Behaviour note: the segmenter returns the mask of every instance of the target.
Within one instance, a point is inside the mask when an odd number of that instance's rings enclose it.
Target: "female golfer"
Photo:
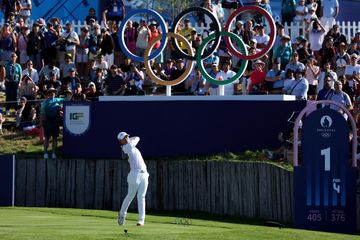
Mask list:
[[[128,159],[130,166],[130,171],[127,178],[128,186],[128,191],[127,195],[123,201],[119,214],[118,219],[118,225],[125,225],[125,219],[127,212],[128,208],[136,193],[137,194],[139,217],[138,221],[137,226],[143,226],[145,219],[145,197],[148,185],[148,180],[149,174],[148,174],[146,165],[140,152],[136,147],[136,146],[140,139],[139,137],[133,137],[129,138],[129,135],[125,132],[120,132],[117,137],[121,145],[123,152],[128,155]]]

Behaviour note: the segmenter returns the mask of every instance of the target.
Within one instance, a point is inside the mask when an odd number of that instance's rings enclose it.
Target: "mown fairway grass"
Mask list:
[[[190,226],[179,225],[174,223],[177,216],[173,216],[147,215],[146,224],[144,227],[135,227],[137,216],[135,213],[129,213],[125,226],[121,227],[117,225],[117,212],[108,211],[70,209],[34,208],[0,208],[0,239],[27,239],[31,240],[56,239],[65,239],[69,240],[90,239],[152,239],[157,240],[164,239],[168,240],[173,239],[201,239],[212,240],[239,239],[250,240],[254,239],[259,240],[265,239],[274,240],[284,239],[285,240],[310,240],[326,239],[333,240],[342,239],[346,240],[359,239],[359,236],[308,231],[285,228],[270,227],[258,225],[250,225],[237,222],[232,222],[227,219],[223,221],[214,221],[215,219],[206,220],[193,218]],[[127,230],[128,236],[125,235],[124,230]],[[191,217],[191,212],[187,217]]]

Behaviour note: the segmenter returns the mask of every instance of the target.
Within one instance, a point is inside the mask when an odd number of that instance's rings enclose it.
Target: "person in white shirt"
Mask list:
[[[318,18],[315,11],[316,11],[314,7],[312,7],[308,9],[308,13],[307,14],[304,18],[304,20],[307,25],[307,27],[308,27],[311,21],[315,19],[319,19]]]
[[[230,70],[230,63],[229,61],[225,61],[223,64],[222,71],[218,72],[215,78],[220,81],[225,80],[227,80],[235,76],[236,74],[234,71]],[[240,83],[239,82],[239,80],[237,80],[233,82],[233,83],[225,85],[224,88],[224,96],[233,95],[234,95],[234,84]],[[220,94],[221,96],[221,92],[220,90]]]
[[[35,84],[38,84],[39,80],[39,76],[38,71],[34,68],[33,67],[33,62],[30,60],[28,60],[27,63],[27,68],[26,68],[22,71],[22,75],[25,76],[25,75],[29,75]]]
[[[138,33],[136,43],[136,54],[141,57],[143,56],[147,46],[149,37],[150,29],[149,29],[145,19],[141,19],[140,24],[140,25],[138,28]]]
[[[138,221],[137,226],[143,226],[145,219],[145,197],[148,186],[148,180],[149,174],[148,174],[146,165],[140,151],[136,146],[140,139],[139,137],[133,137],[129,138],[129,135],[125,132],[120,132],[117,137],[118,140],[121,145],[122,150],[128,157],[128,161],[130,165],[130,171],[127,178],[128,186],[128,193],[123,202],[120,211],[119,210],[118,224],[124,226],[128,208],[136,193],[137,194],[139,217]]]
[[[58,59],[60,63],[63,63],[65,58],[65,55],[70,53],[72,57],[72,61],[75,62],[76,48],[76,46],[80,44],[79,37],[77,33],[73,30],[73,27],[71,23],[66,23],[65,28],[66,29],[61,35],[59,41],[61,45],[62,43],[65,47],[66,52],[59,51],[58,54]]]
[[[296,15],[294,19],[298,24],[301,24],[304,20],[304,18],[307,14],[308,9],[307,8],[305,5],[305,0],[300,0],[297,6],[296,7]]]
[[[257,43],[257,48],[261,48],[259,49],[265,48],[268,43],[270,39],[270,37],[266,34],[265,33],[265,29],[264,25],[261,25],[257,26],[258,31],[258,35],[254,36],[253,40],[254,39],[255,39]]]
[[[31,0],[21,0],[20,2],[21,6],[21,10],[20,11],[19,16],[25,20],[23,21],[27,23],[30,19],[31,14],[32,6]]]

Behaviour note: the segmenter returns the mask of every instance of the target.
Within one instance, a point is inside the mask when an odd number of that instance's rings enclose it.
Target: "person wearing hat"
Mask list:
[[[7,115],[9,114],[10,109],[15,107],[16,105],[17,97],[19,92],[18,92],[21,85],[22,75],[22,69],[20,65],[21,64],[16,63],[17,57],[16,53],[12,52],[8,61],[5,61],[1,64],[4,66],[6,73],[6,79],[5,83],[6,91],[6,103],[7,101],[6,107]]]
[[[124,226],[128,208],[137,193],[137,202],[139,215],[138,219],[137,226],[144,226],[145,220],[145,198],[148,186],[148,182],[149,174],[147,170],[147,167],[140,151],[136,146],[140,140],[138,136],[131,137],[125,132],[121,132],[117,135],[117,139],[120,143],[123,155],[127,155],[130,167],[130,171],[127,178],[128,186],[128,191],[127,195],[124,199],[118,216],[118,224]]]
[[[174,61],[171,59],[167,59],[165,67],[160,73],[160,76],[162,80],[169,80],[173,72],[174,70],[175,72],[176,68],[174,65]]]
[[[191,32],[195,31],[197,30],[193,27],[192,26],[189,18],[185,18],[183,22],[184,27],[177,33],[181,35],[184,37],[190,42],[191,42]],[[178,43],[181,49],[185,52],[186,52],[186,48],[184,43],[180,42]]]
[[[104,62],[105,60],[108,64],[108,66],[110,66],[114,64],[114,54],[115,44],[113,39],[109,33],[107,28],[102,28],[101,30],[102,38],[101,38],[102,40],[100,44],[100,49],[101,49],[100,53],[104,56]]]
[[[58,55],[59,61],[60,63],[64,63],[65,57],[64,59],[64,55],[69,54],[71,54],[71,58],[72,62],[75,62],[76,46],[80,44],[78,35],[73,29],[73,27],[71,23],[66,23],[65,28],[65,30],[61,35],[59,39],[60,46]]]
[[[12,53],[17,46],[17,39],[16,35],[13,31],[10,24],[7,21],[2,28],[2,30],[0,33],[0,38],[2,43],[1,48],[0,54],[2,62],[3,61],[8,61]]]
[[[88,47],[89,43],[89,37],[88,33],[89,31],[87,26],[85,26],[80,29],[81,32],[79,38],[79,45],[77,46],[76,57],[76,67],[78,71],[79,76],[84,77],[88,75],[88,70],[87,72],[88,65],[89,59],[88,61],[89,49]]]
[[[82,94],[82,87],[80,83],[78,83],[77,82],[76,87],[72,96],[71,101],[84,101],[86,100],[86,96],[83,92]]]
[[[69,68],[69,73],[67,77],[63,78],[63,85],[65,85],[73,91],[75,91],[77,89],[78,83],[81,83],[81,81],[77,75],[76,77],[76,70],[73,66],[72,68]]]
[[[276,34],[275,41],[273,46],[273,50],[274,52],[276,48],[281,45],[281,39],[285,34],[285,32],[284,25],[280,24],[282,23],[276,22]]]
[[[44,64],[46,65],[52,60],[57,58],[57,50],[56,46],[57,44],[58,34],[55,29],[55,26],[50,20],[47,24],[47,31],[44,31]]]
[[[241,36],[242,32],[243,32],[244,22],[240,20],[238,20],[235,24],[235,29],[233,31],[236,35]]]
[[[289,83],[288,85],[284,86],[283,91],[286,94],[295,96],[297,100],[306,100],[307,98],[307,94],[309,87],[309,86],[308,82],[306,78],[304,78],[304,74],[303,70],[299,69],[298,68],[295,72],[295,80]]]
[[[283,35],[281,39],[280,45],[275,49],[273,56],[273,60],[277,59],[276,60],[280,61],[281,65],[281,69],[284,70],[287,64],[290,62],[292,54],[293,54],[293,50],[290,44],[289,45],[290,39],[291,38],[287,35]]]
[[[62,79],[66,78],[70,75],[71,69],[74,69],[76,72],[76,66],[74,62],[72,60],[72,55],[70,53],[66,53],[64,59],[65,57],[65,62],[61,63],[59,68],[60,70],[60,79]]]
[[[39,70],[43,67],[44,51],[45,42],[43,33],[40,31],[40,27],[38,23],[36,22],[35,22],[32,27],[32,31],[29,33],[28,38],[26,51],[29,58],[33,61],[34,67],[35,69]]]
[[[24,25],[20,28],[19,26],[19,31],[16,33],[18,33],[17,42],[19,54],[19,62],[21,66],[23,69],[26,68],[26,63],[29,59],[29,57],[26,52],[28,39],[29,31],[29,27],[26,25]]]
[[[311,51],[309,47],[308,40],[302,35],[301,35],[296,38],[297,42],[297,47],[296,51],[299,55],[299,61],[304,64],[308,63],[307,62],[307,60],[311,55]]]
[[[341,42],[340,41],[339,47],[338,45],[339,51],[336,55],[335,58],[336,72],[338,76],[340,76],[345,75],[345,71],[346,65],[350,64],[350,55],[346,52],[347,48],[345,43]]]
[[[86,89],[84,94],[85,94],[87,100],[94,101],[98,101],[99,96],[103,95],[98,91],[94,82],[90,82],[87,89]]]
[[[250,76],[247,89],[249,94],[263,94],[265,89],[265,82],[266,74],[264,71],[265,63],[259,59],[254,62],[254,69],[255,69]]]
[[[206,91],[205,95],[208,95],[215,96],[220,94],[219,89],[219,85],[217,84],[212,83],[208,81],[205,84],[205,91]],[[210,76],[214,79],[216,79],[216,76],[220,71],[218,64],[218,62],[214,62],[211,66],[211,68],[210,70],[206,70],[208,71]]]
[[[49,142],[52,137],[52,153],[51,155],[52,159],[56,159],[57,139],[59,135],[59,120],[61,115],[62,105],[64,99],[55,97],[56,93],[56,89],[52,88],[47,89],[47,99],[43,101],[41,105],[40,116],[40,126],[44,128],[44,138],[45,136],[44,145],[44,160],[49,158],[48,152]]]
[[[61,86],[62,85],[60,81],[58,80],[57,76],[54,72],[50,72],[49,76],[50,76],[48,80],[45,81],[45,83],[46,89],[53,88],[57,89],[56,90],[57,96],[60,92]]]
[[[94,25],[91,30],[91,32],[89,36],[89,41],[88,45],[89,53],[89,60],[95,60],[98,55],[100,52],[101,34],[101,29],[100,31],[101,26],[98,24],[94,24]]]

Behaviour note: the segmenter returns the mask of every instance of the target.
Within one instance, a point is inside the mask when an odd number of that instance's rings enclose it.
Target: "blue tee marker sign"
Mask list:
[[[349,154],[349,126],[342,114],[334,110],[327,108],[322,108],[311,113],[304,121],[302,132],[302,160],[299,166],[294,166],[294,227],[315,230],[348,233],[356,232],[356,168],[351,166]]]

